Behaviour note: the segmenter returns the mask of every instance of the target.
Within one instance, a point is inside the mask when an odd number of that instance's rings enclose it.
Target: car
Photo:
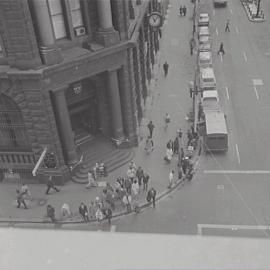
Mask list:
[[[201,26],[200,28],[199,26],[198,34],[198,38],[202,37],[203,36],[210,36],[209,28],[206,26]]]
[[[200,83],[199,81],[200,89],[201,91],[212,90],[216,90],[216,80],[213,68],[211,67],[203,67],[205,68],[200,68]]]
[[[199,44],[199,52],[210,52],[211,50],[211,44],[209,43],[201,43],[203,44]]]
[[[201,101],[203,112],[205,113],[209,111],[221,111],[221,108],[219,102],[219,98],[217,90],[207,90],[203,92],[203,95]]]
[[[200,67],[211,67],[212,65],[212,53],[209,51],[205,52],[199,52],[198,61],[199,68]]]
[[[210,22],[209,14],[207,13],[203,13],[199,14],[198,26],[209,26],[209,20]]]
[[[224,6],[225,8],[227,5],[227,0],[213,0],[214,7]]]
[[[199,44],[204,44],[211,43],[210,38],[210,36],[199,36]]]

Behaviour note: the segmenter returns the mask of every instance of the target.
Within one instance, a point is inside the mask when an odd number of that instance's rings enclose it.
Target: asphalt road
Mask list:
[[[270,221],[270,191],[269,171],[270,157],[269,153],[270,145],[270,93],[268,89],[270,82],[269,70],[270,52],[270,22],[258,23],[249,22],[240,1],[229,1],[229,6],[225,8],[213,9],[211,1],[200,1],[211,17],[211,33],[213,48],[213,64],[216,76],[218,89],[223,109],[227,115],[229,134],[229,150],[226,154],[204,155],[200,158],[197,174],[193,181],[159,202],[156,209],[151,208],[136,216],[131,215],[113,222],[113,231],[130,232],[155,233],[197,234],[199,225],[204,223],[201,233],[209,235],[256,236],[269,237],[268,231],[257,225],[268,225]],[[181,40],[187,41],[189,33],[182,33],[181,27],[187,29],[186,24],[190,24],[191,32],[191,21],[180,21],[178,15],[178,1],[170,1],[171,5],[168,22],[166,26],[167,37],[163,44],[163,50],[168,57],[174,53],[171,49],[172,43],[176,44],[175,33],[179,32]],[[223,42],[226,54],[223,58],[216,56],[220,42]],[[270,18],[270,1],[264,1],[263,6],[266,18]],[[230,32],[225,32],[225,24],[228,17],[230,21]],[[185,74],[184,66],[174,65],[175,69],[179,68],[179,74]],[[187,6],[191,9],[190,3],[186,2]],[[185,98],[183,102],[192,102]],[[242,224],[241,228],[235,227]],[[225,227],[221,225],[232,225]],[[250,230],[251,225],[255,227]]]

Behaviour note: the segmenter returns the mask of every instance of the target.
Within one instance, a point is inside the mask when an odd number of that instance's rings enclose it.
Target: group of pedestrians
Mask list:
[[[180,16],[186,16],[187,10],[186,6],[184,4],[183,6],[181,5],[179,9]]]

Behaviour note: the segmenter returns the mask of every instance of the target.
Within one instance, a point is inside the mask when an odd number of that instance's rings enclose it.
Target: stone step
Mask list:
[[[134,157],[134,151],[131,149],[127,150],[115,150],[115,154],[110,156],[111,157],[104,158],[106,157],[100,159],[106,164],[108,173],[109,173],[131,161]],[[82,165],[72,177],[72,180],[77,183],[84,184],[88,183],[87,182],[87,173],[89,169],[93,167],[96,161],[92,163],[83,164],[86,166],[82,167]],[[88,170],[85,169],[88,168]]]

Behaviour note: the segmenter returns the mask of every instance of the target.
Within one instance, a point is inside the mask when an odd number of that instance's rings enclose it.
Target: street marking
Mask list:
[[[223,62],[223,54],[222,53],[220,54],[221,62]]]
[[[226,89],[227,99],[229,100],[230,99],[229,95],[229,91],[227,86],[224,88]]]
[[[238,230],[265,230],[265,231],[270,229],[270,226],[258,225],[236,225],[218,224],[197,224],[197,233],[198,235],[202,235],[202,230],[203,228],[208,229],[224,229],[237,231]]]
[[[233,14],[233,10],[231,9],[230,8],[230,13]]]
[[[235,28],[237,35],[239,35],[239,31],[237,26],[235,26]]]
[[[245,52],[243,52],[243,56],[246,62],[247,62],[247,56]]]
[[[218,34],[218,29],[216,27],[216,33],[218,37],[219,32]]]
[[[207,174],[270,174],[270,170],[204,170],[204,173]]]
[[[256,86],[253,87],[253,88],[255,92],[257,100],[259,99],[258,91],[257,90]]]
[[[252,79],[253,85],[260,86],[264,85],[263,80],[261,79]]]
[[[236,149],[238,162],[240,165],[240,156],[238,146],[236,143],[235,147],[236,145]]]
[[[116,225],[111,225],[110,232],[115,232],[116,230]]]

